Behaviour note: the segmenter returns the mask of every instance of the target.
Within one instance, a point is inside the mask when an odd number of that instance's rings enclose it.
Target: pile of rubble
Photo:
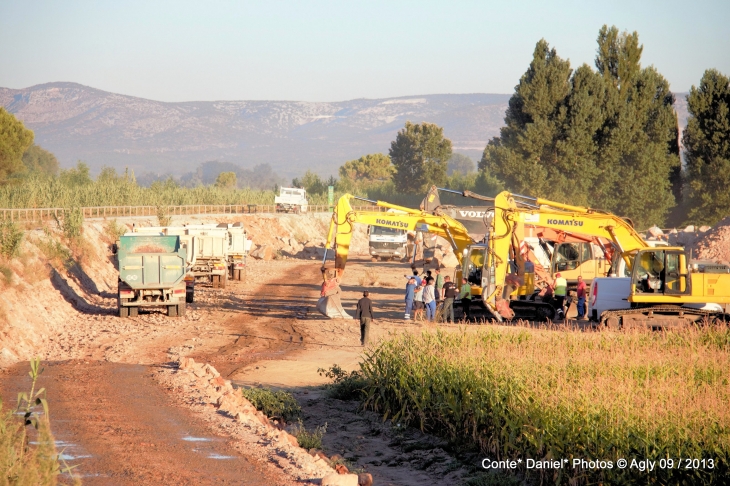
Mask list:
[[[251,256],[259,260],[270,260],[280,258],[321,259],[324,255],[325,249],[324,250],[325,242],[312,240],[302,243],[298,242],[294,237],[277,236],[274,242],[258,245],[255,249],[250,252]]]
[[[682,229],[675,229],[665,232],[655,226],[647,230],[646,237],[647,241],[665,241],[671,246],[682,246],[690,253],[691,260],[707,260],[730,265],[730,217],[727,217],[713,227],[690,225]]]
[[[216,369],[209,364],[197,363],[191,358],[180,356],[177,368],[168,379],[178,382],[178,386],[183,383],[188,396],[195,395],[196,400],[206,407],[211,406],[217,409],[216,420],[227,422],[219,425],[234,436],[248,442],[250,448],[251,437],[257,438],[256,443],[265,449],[265,454],[270,461],[276,464],[298,482],[314,482],[323,486],[372,486],[372,478],[370,474],[350,474],[345,466],[337,463],[337,457],[328,458],[322,451],[314,450],[308,451],[300,447],[296,437],[287,431],[285,424],[275,421],[271,421],[245,398],[240,391],[234,388],[229,380],[225,380]]]

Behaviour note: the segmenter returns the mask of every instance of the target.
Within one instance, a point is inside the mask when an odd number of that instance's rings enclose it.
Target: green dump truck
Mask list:
[[[185,277],[188,271],[186,260],[186,250],[181,244],[179,236],[153,235],[123,235],[117,244],[117,259],[119,275],[118,292],[118,305],[120,317],[133,317],[137,315],[140,307],[166,307],[168,316],[184,316],[186,305],[186,288]]]

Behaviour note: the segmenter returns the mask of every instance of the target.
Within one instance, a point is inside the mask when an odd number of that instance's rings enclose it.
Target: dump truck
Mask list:
[[[214,288],[224,288],[227,280],[228,256],[228,228],[221,228],[216,225],[195,225],[190,226],[146,227],[140,227],[134,228],[133,232],[141,234],[158,234],[179,236],[181,240],[188,248],[189,276],[194,280],[202,277],[211,282]]]
[[[242,222],[234,223],[207,224],[193,225],[186,225],[187,229],[196,231],[205,230],[226,230],[228,235],[227,263],[228,273],[228,278],[234,280],[245,280],[246,270],[246,261],[252,245],[252,241],[249,237]]]
[[[308,209],[308,201],[306,195],[306,190],[301,188],[296,188],[282,187],[280,190],[280,195],[275,197],[276,212],[282,212],[305,213]]]
[[[168,317],[185,316],[186,304],[186,288],[185,277],[188,272],[186,248],[182,246],[179,236],[133,234],[121,236],[116,246],[117,262],[119,275],[118,286],[118,308],[120,317],[136,317],[141,307],[166,307]]]

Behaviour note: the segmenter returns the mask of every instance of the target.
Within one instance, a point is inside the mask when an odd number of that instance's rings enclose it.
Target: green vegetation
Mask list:
[[[126,226],[118,223],[116,219],[110,219],[106,224],[104,228],[104,233],[108,239],[110,243],[114,243],[118,240],[120,236],[124,235],[128,230]]]
[[[364,398],[364,392],[367,382],[360,371],[352,371],[349,373],[344,371],[339,365],[335,364],[327,370],[319,368],[317,373],[331,379],[333,383],[326,385],[328,397],[343,400],[356,400]]]
[[[0,185],[8,183],[12,177],[24,172],[25,168],[22,159],[23,155],[28,148],[32,145],[34,136],[33,132],[25,127],[22,122],[16,119],[15,116],[8,112],[2,107],[0,107]]]
[[[48,406],[45,400],[45,389],[36,390],[37,379],[43,370],[38,359],[32,359],[30,374],[32,381],[30,392],[21,392],[18,397],[18,412],[22,412],[21,418],[11,410],[3,410],[0,401],[0,463],[0,485],[27,486],[51,486],[57,484],[57,476],[62,471],[71,475],[73,484],[80,484],[80,480],[71,474],[71,469],[56,453],[54,442],[48,418]],[[36,430],[35,446],[31,446],[27,426],[33,426]],[[35,410],[39,406],[43,408],[44,413],[40,414]]]
[[[714,469],[664,469],[651,472],[651,481],[660,484],[718,484],[728,473],[730,450],[730,329],[724,328],[691,329],[670,333],[637,332],[611,333],[558,332],[520,328],[471,330],[448,334],[443,332],[400,335],[382,343],[367,354],[360,368],[366,381],[364,407],[381,413],[384,418],[412,425],[472,448],[489,457],[505,459],[581,458],[614,461],[620,458],[652,459],[687,457],[714,460]],[[623,484],[649,481],[648,473],[615,467],[611,469],[557,470],[556,483]],[[528,478],[537,473],[521,470]]]
[[[9,259],[15,258],[19,255],[24,233],[15,223],[8,221],[0,221],[0,256]]]
[[[730,141],[730,78],[711,68],[705,72],[698,87],[692,87],[687,98],[690,117],[683,135],[683,142],[686,149],[686,176],[689,184],[688,191],[688,201],[691,208],[689,215],[691,221],[708,224],[713,224],[730,214]]]
[[[395,169],[393,180],[398,191],[409,194],[425,195],[431,185],[435,184],[441,186],[446,180],[447,164],[452,155],[452,146],[451,141],[443,137],[443,128],[431,123],[413,124],[407,121],[405,127],[397,133],[396,140],[392,142],[389,154]]]
[[[296,400],[290,393],[283,391],[273,391],[269,388],[243,388],[241,391],[244,397],[250,401],[252,405],[265,414],[269,418],[283,420],[289,422],[301,416],[301,409]]]
[[[215,187],[225,190],[234,190],[237,186],[237,178],[235,172],[222,172],[216,177]]]
[[[641,227],[662,223],[669,210],[675,203],[671,179],[677,182],[680,164],[676,115],[673,110],[674,98],[667,81],[652,67],[642,68],[640,62],[643,46],[639,45],[638,34],[619,33],[617,28],[604,26],[599,33],[595,71],[585,64],[572,72],[569,61],[561,59],[544,39],[537,43],[530,66],[521,79],[511,99],[499,137],[492,139],[485,150],[479,167],[502,180],[514,192],[582,205],[597,207],[631,218]]]
[[[83,215],[79,207],[73,207],[75,208],[65,209],[61,212],[61,217],[54,215],[55,220],[62,232],[65,238],[69,241],[76,240],[81,237],[83,230]]]
[[[327,423],[321,426],[316,427],[314,431],[307,431],[300,419],[292,431],[292,433],[297,439],[299,446],[306,450],[315,449],[323,449],[322,441],[327,429]]]
[[[59,171],[59,164],[55,156],[38,145],[32,144],[25,152],[22,157],[23,164],[30,173],[35,173],[49,175],[57,175]]]

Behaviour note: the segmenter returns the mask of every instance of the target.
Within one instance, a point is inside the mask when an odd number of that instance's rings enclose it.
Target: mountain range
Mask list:
[[[63,167],[68,167],[83,159],[96,173],[104,166],[133,169],[138,175],[144,173],[181,175],[208,161],[227,162],[246,168],[268,163],[275,172],[288,178],[298,176],[310,169],[325,177],[334,174],[343,163],[369,153],[387,153],[391,143],[406,121],[435,123],[443,127],[445,136],[452,140],[454,151],[478,160],[488,140],[499,134],[510,94],[440,94],[377,99],[360,99],[338,102],[266,101],[215,101],[161,102],[108,92],[74,83],[54,82],[21,89],[0,88],[0,103],[35,132],[35,142],[55,154]],[[682,128],[686,123],[686,99],[678,93],[676,106]]]
[[[414,123],[431,122],[444,127],[445,136],[451,139],[455,150],[478,160],[487,141],[499,132],[510,95],[492,94],[450,94],[415,96],[381,99],[360,99],[340,102],[240,101],[161,102],[107,92],[74,83],[57,82],[20,89],[0,88],[0,103],[35,132],[35,142],[55,154],[65,168],[80,160],[87,162],[96,173],[104,165],[122,169],[127,166],[135,171],[178,175],[192,170],[203,162],[215,160],[247,167],[268,163],[277,173],[289,177],[298,176],[310,168],[324,177],[334,174],[343,163],[369,153],[387,153],[391,142],[408,119]]]

